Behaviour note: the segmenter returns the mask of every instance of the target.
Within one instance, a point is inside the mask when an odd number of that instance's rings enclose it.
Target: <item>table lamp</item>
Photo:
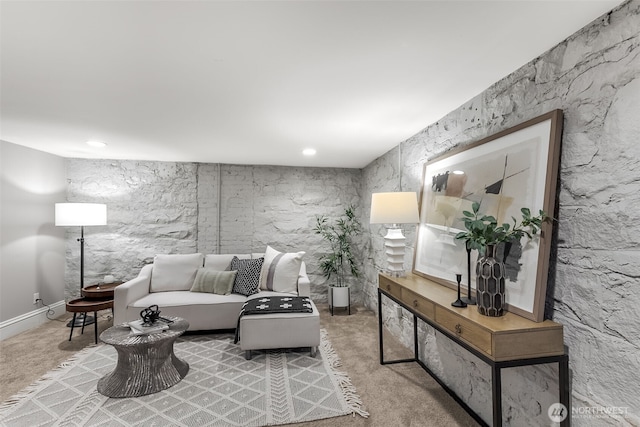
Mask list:
[[[401,277],[405,275],[404,264],[405,243],[406,239],[399,224],[415,224],[419,223],[417,196],[416,192],[388,192],[386,193],[373,193],[372,198],[370,220],[370,224],[388,224],[387,233],[384,238],[385,242],[385,251],[387,263],[387,271],[391,276]]]
[[[55,203],[55,226],[81,226],[81,237],[77,239],[80,243],[80,292],[82,297],[82,290],[84,287],[84,226],[90,226],[107,225],[107,209],[106,204],[86,203]],[[92,316],[87,316],[82,312],[83,316],[76,317],[75,326],[88,325],[95,321]],[[71,327],[71,321],[67,326]]]

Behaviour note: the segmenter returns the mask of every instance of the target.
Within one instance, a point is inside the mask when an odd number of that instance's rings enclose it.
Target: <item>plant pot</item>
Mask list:
[[[485,253],[477,262],[476,267],[476,292],[477,306],[479,313],[487,316],[498,317],[504,315],[505,297],[505,268],[504,263],[495,258],[496,245],[487,245]]]
[[[333,315],[333,308],[348,308],[350,313],[350,287],[347,286],[345,287],[329,286],[328,291],[328,298],[329,306]]]

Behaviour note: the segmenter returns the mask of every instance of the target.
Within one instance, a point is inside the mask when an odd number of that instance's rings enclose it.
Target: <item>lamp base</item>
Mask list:
[[[404,270],[397,270],[385,269],[384,271],[388,276],[395,277],[405,277],[407,276],[407,272]]]
[[[406,239],[402,233],[402,231],[395,223],[392,227],[387,229],[387,233],[384,237],[385,245],[385,252],[387,264],[386,273],[394,277],[402,277],[406,276],[404,265],[405,243]]]
[[[88,315],[85,313],[80,313],[76,316],[75,320],[75,324],[72,319],[67,323],[66,327],[82,327],[84,321],[84,325],[87,326],[92,324],[97,320],[93,317],[95,316]]]

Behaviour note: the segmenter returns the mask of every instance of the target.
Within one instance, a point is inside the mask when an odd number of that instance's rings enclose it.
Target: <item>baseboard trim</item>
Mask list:
[[[50,310],[54,312],[48,316],[51,318],[56,318],[62,316],[66,311],[66,304],[64,300],[49,305],[49,307],[43,307],[5,321],[0,323],[0,341],[39,326],[49,321],[47,317],[47,312]]]

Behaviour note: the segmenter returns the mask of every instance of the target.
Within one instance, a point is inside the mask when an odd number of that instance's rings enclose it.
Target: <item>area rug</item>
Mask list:
[[[96,391],[98,379],[114,370],[118,354],[112,346],[102,344],[87,348],[28,388],[0,406],[0,422],[6,427],[39,426],[257,426],[277,425],[321,419],[352,414],[368,416],[347,374],[338,370],[340,362],[327,337],[326,331],[322,330],[320,351],[313,358],[304,350],[255,352],[252,360],[246,360],[240,346],[233,344],[233,334],[201,335],[181,336],[174,346],[176,355],[189,363],[191,369],[183,380],[169,389],[150,395],[133,398],[107,398]]]

